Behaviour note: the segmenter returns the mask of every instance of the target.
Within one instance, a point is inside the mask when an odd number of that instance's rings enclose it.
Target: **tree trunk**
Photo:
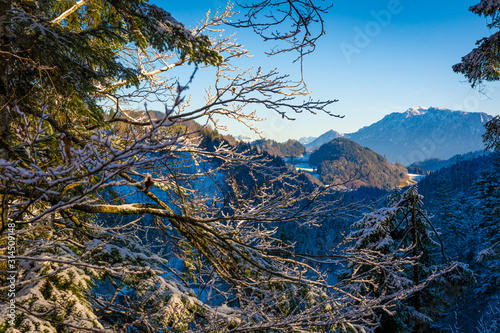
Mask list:
[[[9,159],[9,154],[7,149],[9,145],[9,132],[11,115],[10,112],[10,105],[12,98],[9,86],[9,80],[10,58],[9,53],[11,50],[9,39],[10,31],[10,21],[7,13],[11,8],[11,0],[0,0],[0,83],[0,159]],[[6,221],[8,209],[8,201],[5,195],[0,194],[1,220],[0,233],[4,231],[6,227]]]
[[[413,239],[413,243],[414,247],[413,252],[414,257],[418,257],[419,253],[418,238],[418,229],[416,215],[416,209],[414,205],[412,208],[412,217]],[[420,292],[416,291],[414,295],[414,307],[417,313],[421,311],[420,296]],[[413,280],[415,287],[420,283],[419,278],[419,264],[418,259],[415,265],[414,270]],[[417,318],[415,322],[415,326],[414,331],[415,333],[419,333],[423,332],[423,323]]]
[[[9,75],[9,57],[8,53],[10,52],[9,34],[10,26],[7,12],[11,7],[11,0],[0,0],[0,80],[0,137],[4,144],[8,143],[10,116],[10,108],[9,103],[12,96],[10,96],[9,81],[8,77]],[[8,156],[7,149],[1,148],[0,157],[6,159]]]

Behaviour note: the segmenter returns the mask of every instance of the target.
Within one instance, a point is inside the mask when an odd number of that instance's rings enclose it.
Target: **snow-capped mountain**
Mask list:
[[[402,113],[393,113],[386,116],[381,120],[354,133],[345,135],[346,137],[385,156],[391,162],[400,162],[405,165],[431,158],[448,159],[453,156],[483,149],[482,135],[485,131],[484,124],[493,117],[487,114],[476,112],[472,113],[431,107],[429,108],[411,108]]]
[[[302,137],[298,140],[301,144],[306,145],[310,143],[316,139],[318,137],[308,136],[306,137]]]
[[[235,136],[234,137],[234,138],[240,141],[244,142],[249,143],[253,141],[253,139],[247,136],[239,135]]]
[[[307,144],[305,144],[305,146],[308,152],[309,151],[318,148],[322,145],[329,142],[334,139],[338,138],[339,137],[343,137],[344,135],[336,131],[332,130],[330,130],[320,136],[311,142]]]

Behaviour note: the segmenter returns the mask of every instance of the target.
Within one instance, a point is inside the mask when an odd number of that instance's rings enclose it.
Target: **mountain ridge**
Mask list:
[[[318,137],[314,140],[307,144],[305,144],[307,151],[313,150],[320,147],[320,146],[333,140],[339,137],[343,137],[344,135],[343,134],[332,129],[331,129]]]
[[[353,133],[343,135],[333,130],[326,132],[312,143],[305,145],[308,150],[316,149],[312,144],[329,133],[334,132],[376,152],[386,157],[389,162],[399,162],[406,165],[432,158],[437,158],[445,160],[459,154],[463,154],[484,149],[481,135],[485,133],[484,124],[493,117],[483,112],[470,112],[433,107],[426,108],[418,107],[413,107],[403,112],[394,112],[385,116],[380,120]]]

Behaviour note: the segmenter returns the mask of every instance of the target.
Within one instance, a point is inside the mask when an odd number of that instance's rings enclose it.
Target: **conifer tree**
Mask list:
[[[442,310],[440,304],[447,293],[446,288],[465,286],[472,277],[472,273],[464,264],[456,262],[452,263],[444,254],[439,238],[424,210],[416,185],[411,187],[402,194],[397,189],[389,196],[387,206],[367,214],[352,226],[354,230],[346,238],[352,252],[363,252],[366,256],[366,261],[354,261],[350,263],[342,274],[343,279],[350,280],[355,273],[362,272],[363,279],[357,278],[356,282],[361,293],[374,293],[379,294],[394,293],[403,290],[409,286],[417,286],[444,267],[454,267],[436,282],[428,283],[424,288],[416,290],[410,299],[397,303],[392,311],[380,313],[381,318],[379,332],[424,332],[430,323],[437,309]],[[384,261],[389,261],[394,264],[389,269],[384,270],[378,264]],[[440,265],[436,259],[436,252],[440,252],[443,256]]]
[[[479,236],[482,246],[478,252],[477,260],[486,266],[487,270],[481,270],[481,279],[483,287],[482,292],[487,294],[494,290],[498,290],[500,275],[500,236],[499,232],[500,228],[500,179],[498,171],[500,167],[500,160],[496,152],[492,159],[491,165],[484,169],[474,184],[475,196],[477,199],[476,211],[478,214],[478,223],[476,230]]]
[[[453,66],[453,71],[464,74],[472,86],[480,85],[485,81],[494,81],[500,78],[499,66],[500,58],[499,50],[500,38],[500,31],[494,31],[500,29],[500,19],[498,13],[500,7],[496,1],[482,0],[479,3],[469,8],[470,11],[480,16],[483,16],[489,20],[488,28],[495,32],[491,35],[476,42],[477,47],[473,49],[470,53],[462,57],[461,62]]]

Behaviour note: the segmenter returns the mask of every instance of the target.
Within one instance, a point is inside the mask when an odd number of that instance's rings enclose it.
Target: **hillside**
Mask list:
[[[346,138],[337,138],[323,145],[317,150],[312,153],[310,159],[310,164],[317,167],[322,180],[325,182],[330,182],[336,180],[343,182],[350,180],[354,177],[355,180],[348,182],[347,187],[356,188],[363,186],[381,188],[392,188],[405,183],[406,181],[407,170],[400,164],[393,165],[388,163],[384,157],[367,148],[362,147],[358,144]]]
[[[346,137],[385,156],[391,162],[399,162],[406,165],[431,158],[448,159],[455,155],[484,149],[481,136],[484,132],[484,124],[493,117],[484,113],[472,113],[431,107],[427,109],[421,108],[412,108],[403,113],[393,113],[386,116],[381,120],[354,133],[345,135]]]
[[[270,154],[270,155],[284,158],[285,157],[299,157],[303,155],[306,150],[304,146],[298,141],[294,140],[289,140],[283,143],[280,143],[273,140],[264,140],[260,139],[262,140],[257,140],[251,143],[254,146]]]
[[[411,169],[416,168],[420,169],[425,172],[438,170],[442,168],[448,167],[456,163],[467,160],[473,159],[480,156],[484,155],[484,151],[475,151],[477,152],[472,152],[465,154],[460,154],[456,155],[449,159],[445,160],[434,158],[426,159],[426,160],[413,163],[407,169],[413,168]]]

